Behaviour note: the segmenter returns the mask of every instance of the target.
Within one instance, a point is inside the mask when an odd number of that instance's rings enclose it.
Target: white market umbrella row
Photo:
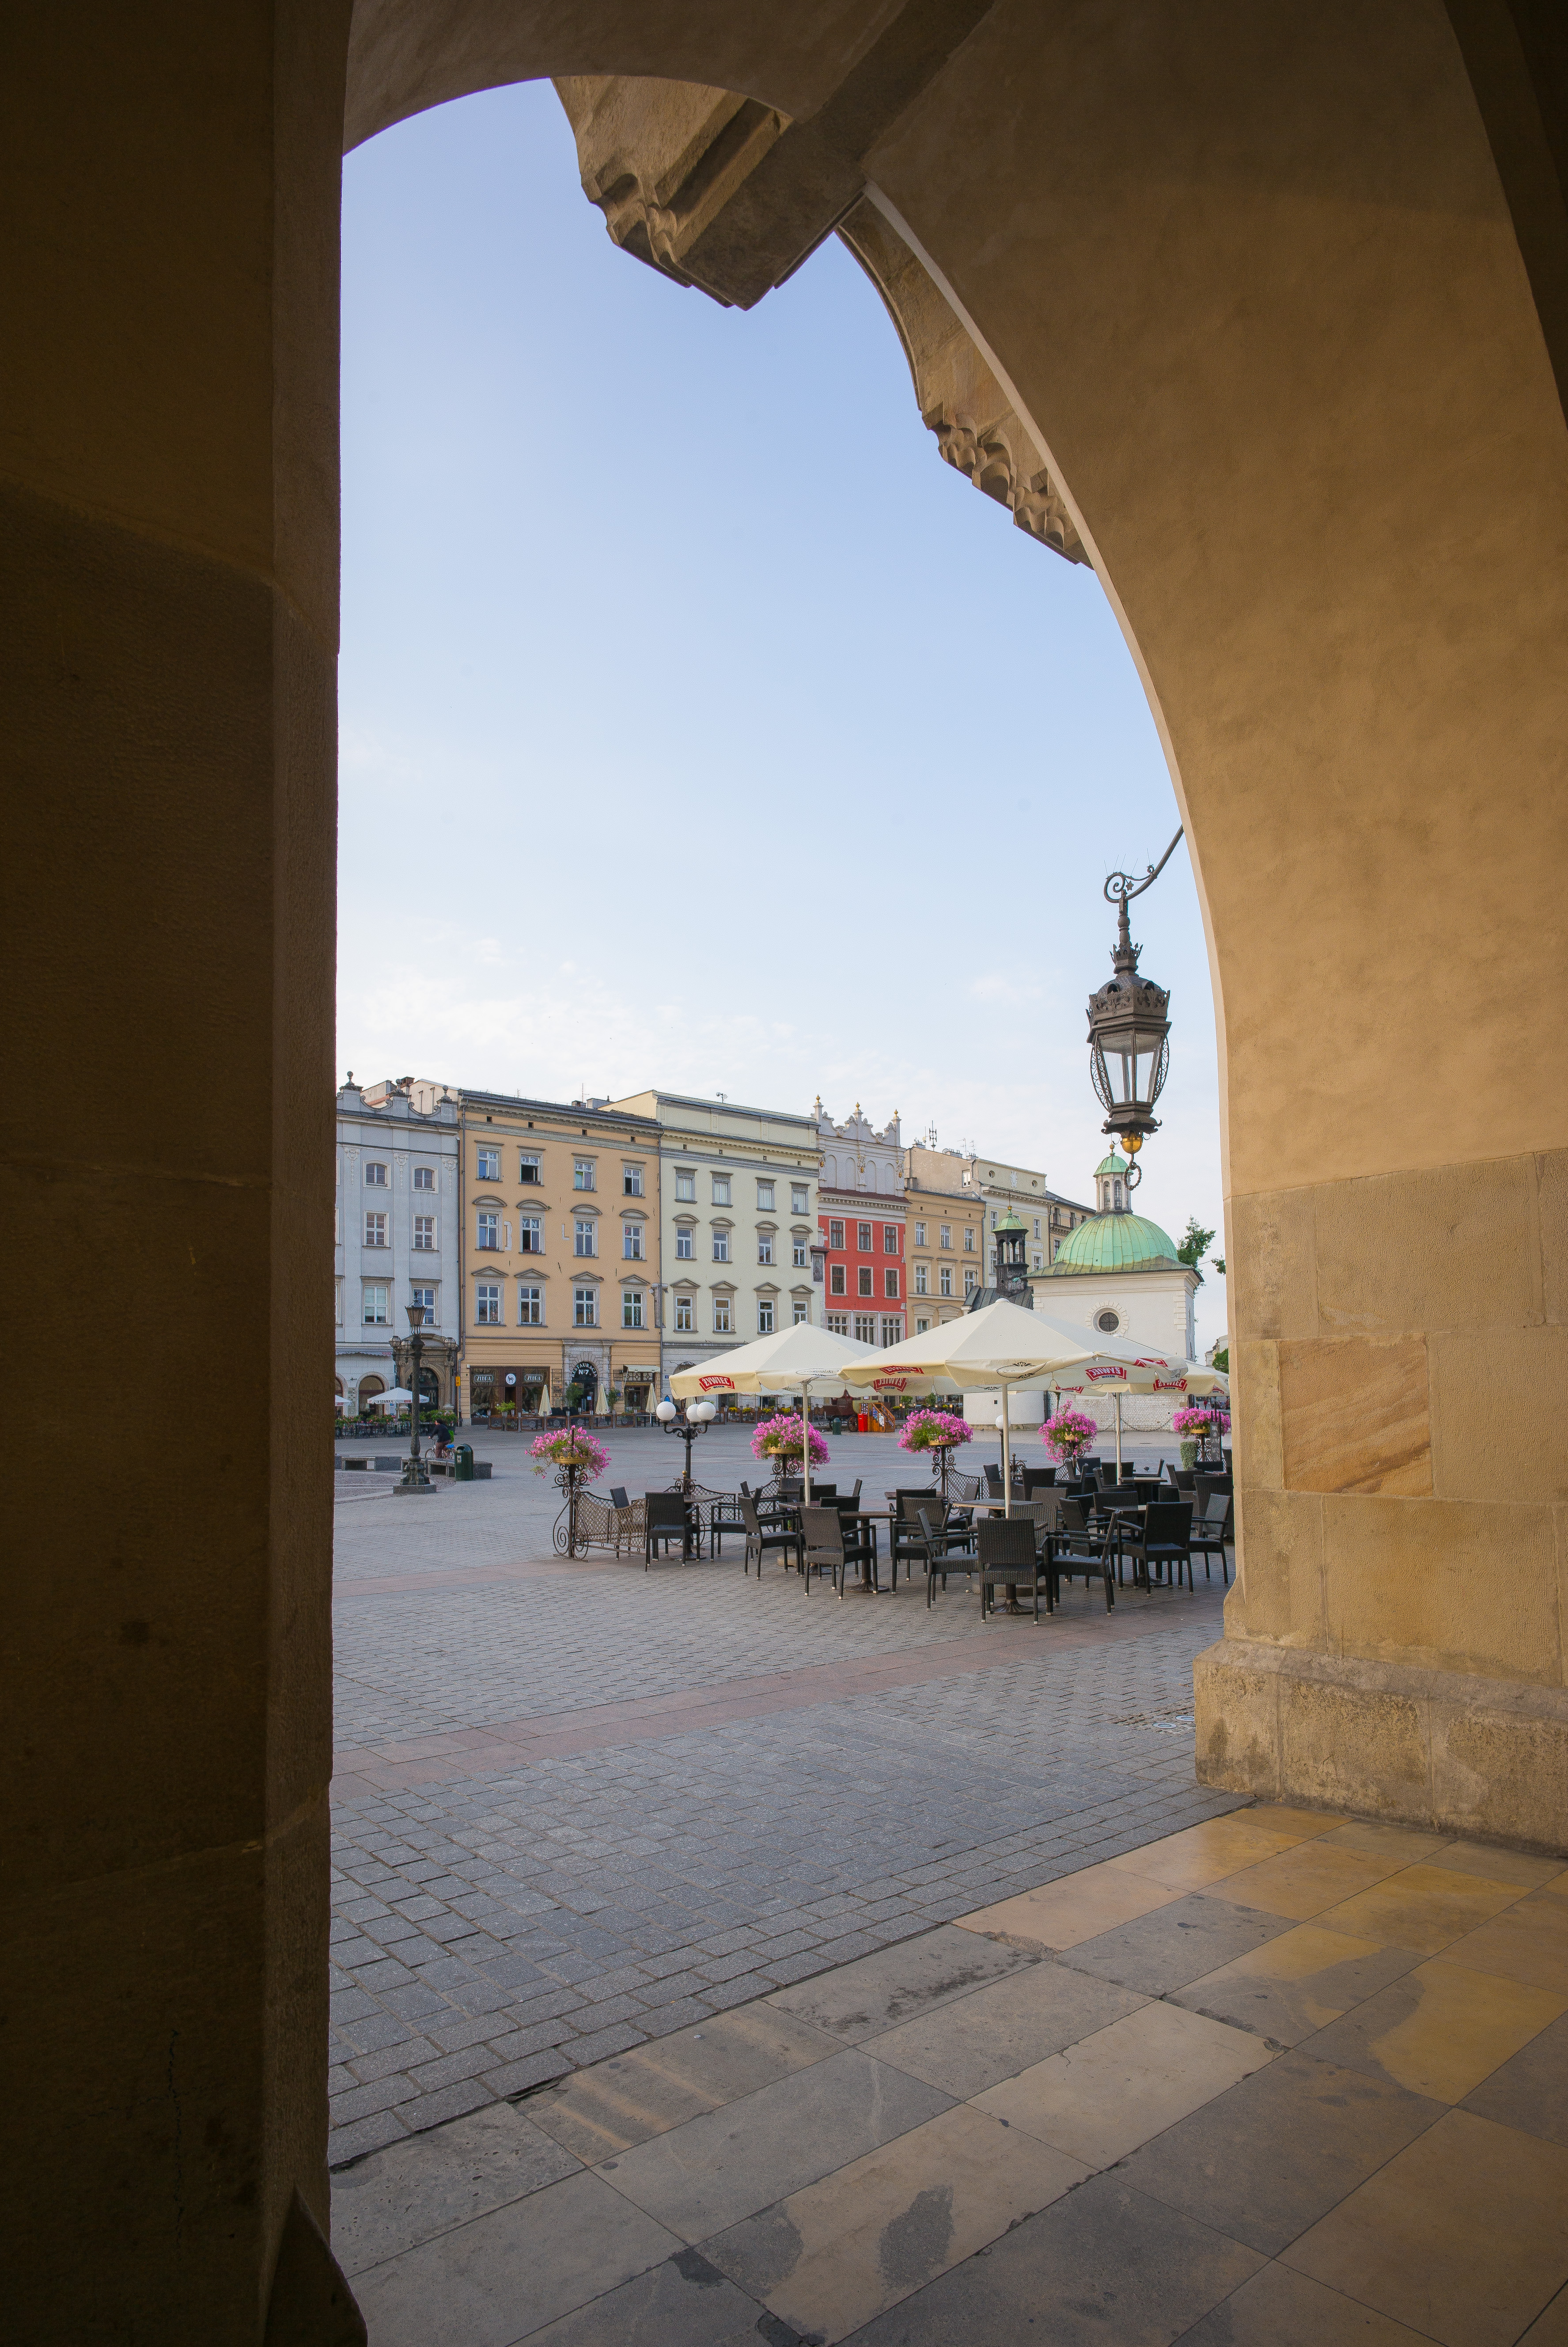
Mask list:
[[[965,1314],[868,1358],[844,1358],[840,1375],[845,1384],[875,1392],[910,1393],[943,1388],[950,1391],[1001,1390],[1004,1508],[1011,1514],[1009,1395],[1013,1389],[1153,1390],[1157,1381],[1173,1380],[1192,1368],[1183,1358],[1138,1343],[1088,1337],[1081,1330],[1001,1298],[979,1311]],[[1132,1382],[1147,1378],[1147,1388]]]
[[[1119,1481],[1122,1466],[1122,1397],[1129,1393],[1201,1397],[1217,1393],[1228,1399],[1228,1383],[1223,1372],[1190,1361],[1177,1360],[1167,1372],[1133,1368],[1122,1377],[1112,1377],[1098,1371],[1062,1377],[1055,1387],[1059,1396],[1110,1391],[1116,1404],[1116,1458]]]
[[[806,1505],[812,1500],[808,1397],[812,1385],[839,1387],[845,1383],[845,1364],[887,1358],[875,1348],[803,1322],[774,1333],[699,1366],[674,1373],[669,1380],[671,1395],[682,1399],[702,1399],[723,1393],[800,1392],[802,1400],[804,1496]]]

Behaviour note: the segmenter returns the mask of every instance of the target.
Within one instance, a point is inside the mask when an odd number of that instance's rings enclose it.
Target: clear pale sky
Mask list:
[[[364,1081],[408,1073],[561,1100],[658,1085],[792,1110],[866,1113],[1045,1171],[1054,1189],[1086,1201],[1104,1143],[1085,1050],[1085,999],[1110,973],[1106,872],[1156,861],[1180,820],[1152,718],[1115,619],[1094,575],[1042,549],[941,459],[918,415],[901,347],[871,285],[835,239],[750,313],[724,310],[617,251],[579,188],[571,133],[548,84],[474,96],[397,126],[346,159],[343,276],[343,632],[341,682],[339,1063]],[[1185,846],[1134,910],[1145,971],[1173,989],[1172,1066],[1139,1204],[1173,1233],[1221,1224],[1215,1042],[1207,958]],[[1225,1287],[1211,1267],[1197,1302],[1203,1343],[1225,1327]]]

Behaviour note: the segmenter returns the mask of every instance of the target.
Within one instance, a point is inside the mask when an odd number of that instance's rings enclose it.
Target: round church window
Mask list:
[[[1098,1313],[1095,1318],[1095,1327],[1101,1332],[1110,1334],[1118,1330],[1121,1325],[1120,1317],[1115,1310],[1107,1308]]]

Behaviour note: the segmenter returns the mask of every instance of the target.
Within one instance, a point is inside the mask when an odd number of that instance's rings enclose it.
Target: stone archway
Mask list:
[[[259,2338],[277,2276],[275,2337],[352,2336],[310,2213],[323,2214],[329,1471],[308,1350],[330,1320],[333,666],[336,635],[334,204],[342,145],[410,112],[509,78],[641,77],[702,88],[725,118],[694,159],[596,190],[630,249],[749,301],[841,220],[891,300],[943,450],[1042,542],[1091,559],[1122,618],[1166,743],[1205,907],[1222,1035],[1244,1554],[1227,1630],[1201,1689],[1205,1766],[1219,1778],[1536,1840],[1559,1835],[1568,1772],[1557,1599],[1568,1133],[1540,1058],[1560,1024],[1564,478],[1564,138],[1544,16],[1496,0],[1283,5],[835,0],[809,12],[658,0],[258,0],[166,23],[36,11],[15,53],[18,261],[6,404],[13,751],[26,775],[10,935],[18,948],[16,1215],[39,1327],[107,1310],[152,1332],[179,1385],[211,1386],[244,1354],[254,1407],[172,1480],[133,1394],[68,1484],[19,1490],[20,1540],[71,1580],[68,1630],[30,1574],[12,1612],[17,1996],[31,2016],[12,2092],[31,2149],[12,2219],[35,2270],[14,2315],[23,2330]],[[967,338],[918,336],[927,282]],[[96,1105],[93,1163],[67,1143],[84,1092]],[[58,1266],[62,1215],[97,1237]]]

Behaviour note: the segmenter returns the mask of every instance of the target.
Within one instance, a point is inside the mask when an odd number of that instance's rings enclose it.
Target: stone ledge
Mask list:
[[[1382,1664],[1226,1637],[1194,1658],[1196,1771],[1200,1783],[1276,1800],[1309,1803],[1559,1854],[1568,1850],[1568,1690],[1397,1664]]]

